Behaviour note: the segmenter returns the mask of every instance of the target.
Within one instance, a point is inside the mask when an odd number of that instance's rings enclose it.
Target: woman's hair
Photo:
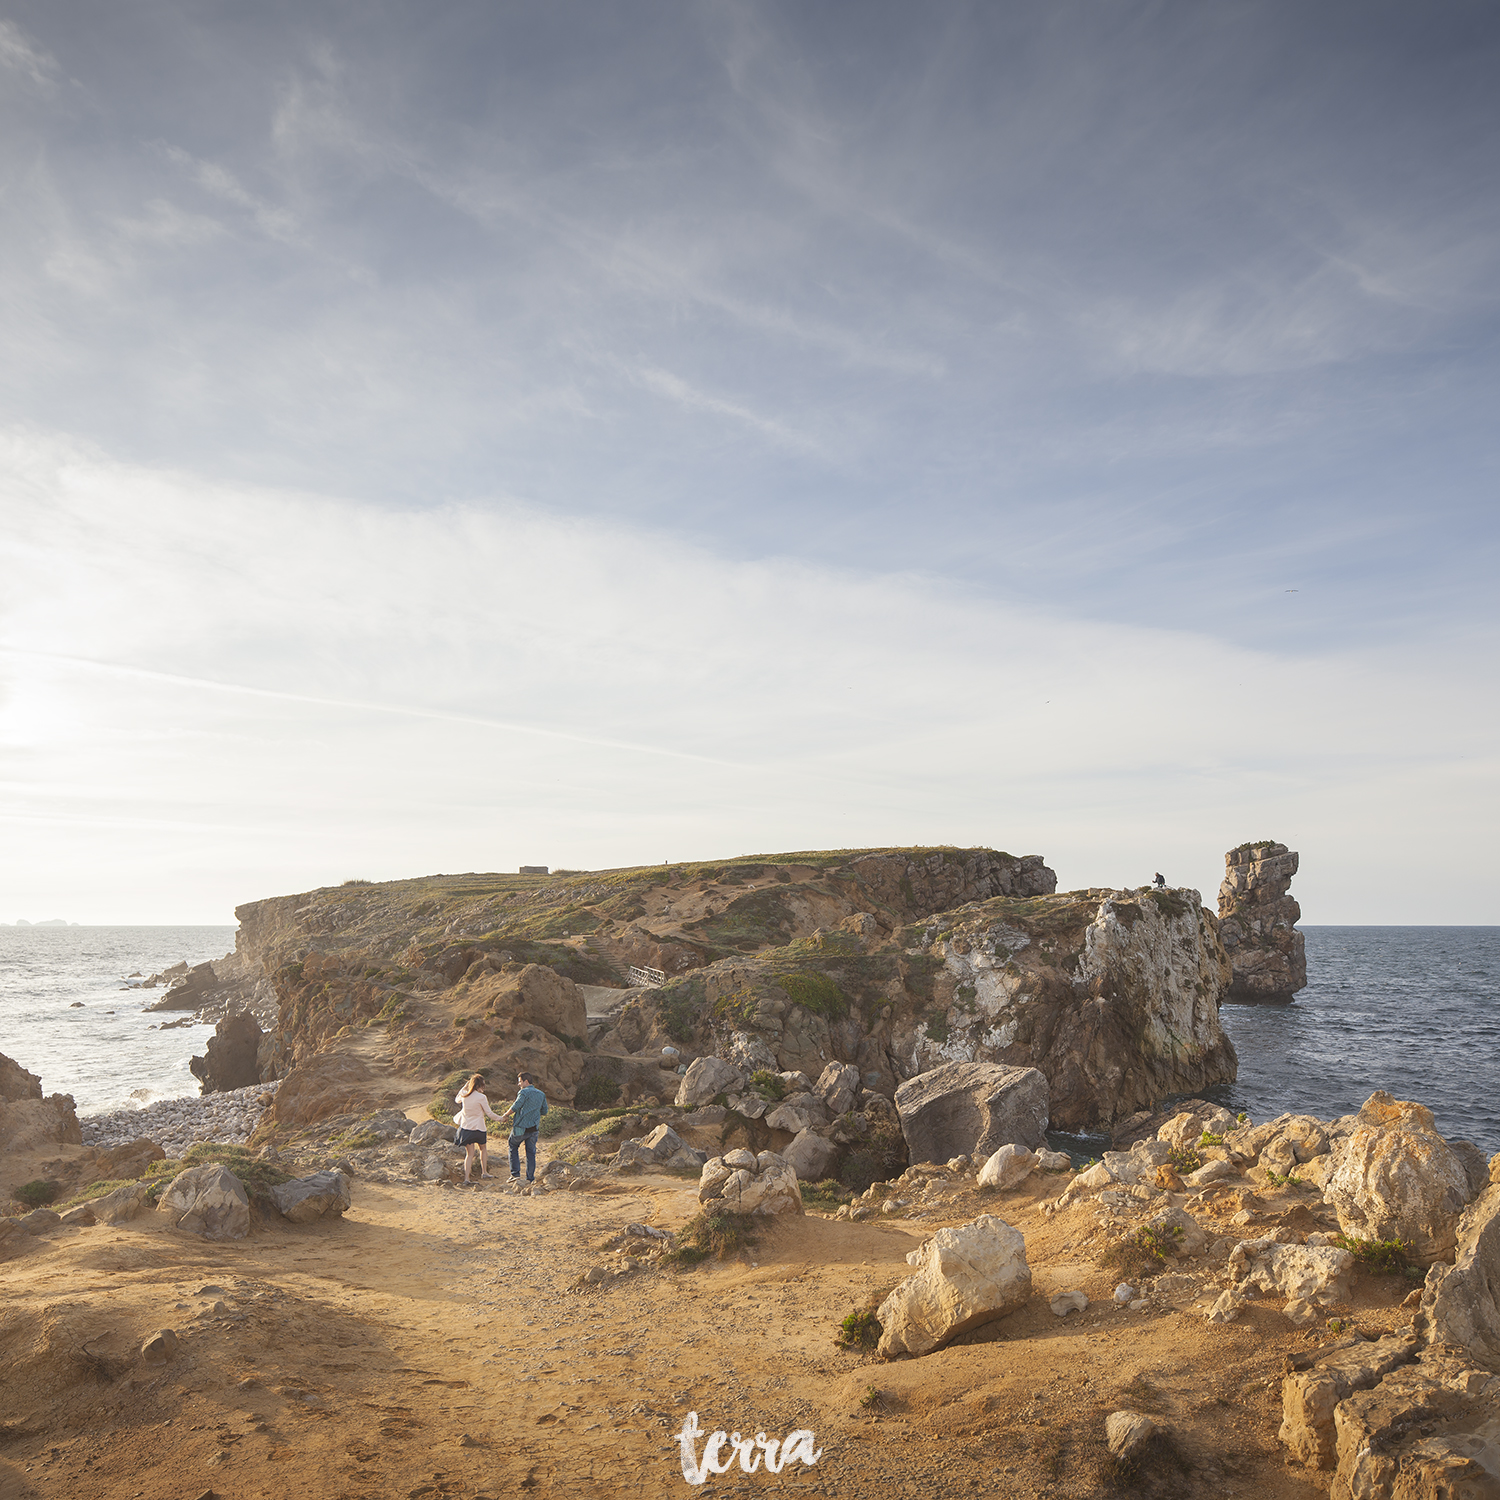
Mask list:
[[[460,1097],[466,1097],[477,1087],[482,1087],[485,1082],[483,1075],[476,1073],[470,1077],[460,1090]]]

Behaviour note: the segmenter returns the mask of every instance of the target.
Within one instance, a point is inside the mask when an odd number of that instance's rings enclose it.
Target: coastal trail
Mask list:
[[[703,1426],[779,1438],[809,1428],[823,1452],[817,1466],[711,1476],[698,1494],[970,1495],[1102,1494],[1103,1416],[1120,1405],[1149,1405],[1178,1431],[1185,1466],[1142,1494],[1306,1498],[1323,1492],[1316,1475],[1285,1470],[1275,1435],[1281,1359],[1301,1336],[1269,1309],[1222,1328],[1185,1313],[1137,1316],[1109,1304],[1110,1277],[1068,1254],[1064,1229],[1042,1217],[1033,1194],[1016,1195],[1002,1211],[1026,1233],[1036,1283],[1029,1306],[935,1356],[887,1364],[834,1347],[838,1321],[905,1275],[905,1256],[936,1224],[898,1220],[853,1225],[817,1216],[768,1222],[739,1257],[680,1272],[646,1268],[611,1274],[624,1259],[604,1249],[629,1222],[676,1229],[698,1208],[690,1183],[648,1174],[581,1191],[514,1196],[500,1182],[469,1190],[356,1184],[354,1206],[340,1224],[280,1225],[233,1244],[205,1244],[140,1220],[126,1226],[58,1230],[6,1266],[0,1297],[0,1498],[109,1500],[279,1497],[312,1492],[351,1500],[556,1493],[586,1500],[693,1493],[681,1477],[677,1436],[691,1410]],[[176,1329],[180,1349],[167,1365],[142,1365],[135,1351],[161,1327]],[[1046,1298],[1078,1285],[1095,1301],[1087,1314],[1055,1319]],[[593,1285],[582,1275],[606,1265],[612,1272]]]

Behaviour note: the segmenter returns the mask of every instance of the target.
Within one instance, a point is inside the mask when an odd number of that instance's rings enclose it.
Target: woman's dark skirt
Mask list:
[[[483,1145],[487,1144],[487,1130],[477,1130],[459,1129],[455,1143],[460,1146],[466,1146],[470,1144]]]

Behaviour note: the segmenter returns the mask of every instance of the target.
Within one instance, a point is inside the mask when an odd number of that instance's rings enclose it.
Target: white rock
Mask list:
[[[1236,1174],[1236,1169],[1227,1160],[1213,1160],[1185,1176],[1183,1180],[1185,1185],[1195,1189],[1200,1189],[1218,1181],[1226,1179]]]
[[[696,1059],[687,1068],[675,1098],[675,1104],[680,1108],[693,1108],[710,1101],[719,1094],[740,1091],[747,1076],[739,1068],[717,1057],[709,1056]]]
[[[1472,1194],[1470,1181],[1462,1161],[1435,1129],[1431,1112],[1419,1104],[1399,1101],[1379,1090],[1363,1105],[1359,1121],[1325,1190],[1325,1199],[1336,1209],[1341,1229],[1347,1236],[1373,1240],[1399,1239],[1411,1246],[1411,1254],[1420,1264],[1429,1265],[1454,1251],[1459,1217]]]
[[[1136,1289],[1128,1284],[1122,1282],[1115,1287],[1112,1296],[1115,1303],[1123,1305],[1127,1304],[1134,1300],[1137,1295]]]
[[[1229,1256],[1229,1272],[1239,1289],[1255,1288],[1291,1299],[1315,1300],[1325,1304],[1348,1300],[1349,1288],[1346,1278],[1355,1260],[1350,1252],[1331,1246],[1315,1247],[1285,1244],[1269,1239],[1257,1239],[1236,1243]]]
[[[877,1311],[883,1330],[878,1351],[886,1357],[899,1353],[924,1354],[967,1330],[989,1322],[1023,1305],[1030,1296],[1031,1278],[1022,1234],[998,1218],[987,1214],[967,1224],[939,1230],[916,1251],[917,1271],[897,1285]]]
[[[978,1174],[978,1184],[1003,1190],[1016,1186],[1034,1171],[1040,1163],[1039,1154],[1022,1145],[1011,1143],[1002,1146],[987,1159]]]
[[[1137,1456],[1160,1428],[1152,1419],[1140,1413],[1126,1409],[1111,1413],[1106,1420],[1106,1437],[1110,1454],[1121,1462],[1129,1462]]]
[[[173,1179],[159,1199],[158,1211],[168,1216],[174,1227],[210,1240],[235,1240],[245,1238],[249,1231],[249,1199],[241,1182],[222,1164],[208,1163],[185,1170]]]
[[[1086,1295],[1080,1290],[1071,1290],[1054,1295],[1049,1305],[1053,1314],[1061,1318],[1074,1311],[1085,1311],[1089,1303]]]

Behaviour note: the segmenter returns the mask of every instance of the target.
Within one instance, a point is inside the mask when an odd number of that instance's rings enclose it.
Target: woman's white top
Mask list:
[[[485,1117],[498,1118],[491,1110],[487,1099],[484,1093],[476,1089],[466,1096],[462,1095],[456,1096],[455,1101],[459,1106],[458,1124],[460,1128],[468,1130],[485,1130]]]

